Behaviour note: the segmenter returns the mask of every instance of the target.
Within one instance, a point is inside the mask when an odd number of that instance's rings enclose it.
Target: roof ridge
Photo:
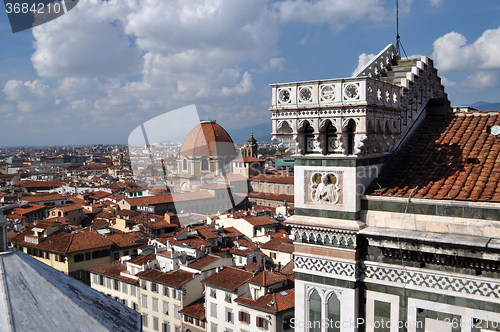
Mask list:
[[[65,251],[65,253],[67,253],[69,249],[70,245],[71,246],[73,239],[74,234],[72,232],[71,235],[69,243]]]

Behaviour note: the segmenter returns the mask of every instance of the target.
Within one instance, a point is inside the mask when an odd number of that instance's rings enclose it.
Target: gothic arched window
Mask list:
[[[311,328],[310,327],[309,332],[320,332],[321,330],[321,311],[322,301],[320,296],[317,291],[318,290],[314,290],[311,294],[309,298],[309,320]]]
[[[340,322],[340,302],[336,294],[332,293],[328,299],[327,308],[328,321],[330,322],[328,325],[328,332],[340,332],[340,325],[338,324],[333,323],[336,322]]]

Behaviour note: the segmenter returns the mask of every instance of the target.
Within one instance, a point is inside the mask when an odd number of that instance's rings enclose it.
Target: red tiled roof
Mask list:
[[[26,188],[55,188],[59,187],[63,185],[63,183],[59,181],[26,181],[26,182],[23,186]]]
[[[109,240],[119,247],[128,247],[141,244],[144,244],[140,241],[145,239],[144,238],[133,232],[130,232],[126,233],[117,233],[108,235],[107,238]]]
[[[294,195],[278,194],[262,192],[252,191],[247,194],[249,198],[262,199],[278,201],[284,202],[282,201],[287,200],[287,202],[293,203],[294,201]]]
[[[277,313],[290,309],[294,308],[294,291],[288,288],[281,291],[287,294],[282,296],[281,292],[275,292],[267,294],[255,300],[242,296],[235,299],[235,301],[243,304],[247,305],[266,311],[270,312]]]
[[[284,281],[288,279],[287,278],[281,274],[276,273],[265,270],[263,270],[258,273],[249,280],[247,281],[250,283],[265,287],[273,285]]]
[[[49,236],[42,242],[38,244],[29,243],[24,241],[25,236],[30,236],[34,233],[30,230],[19,234],[10,240],[10,242],[29,246],[60,253],[69,253],[112,246],[113,243],[104,237],[95,232],[84,232],[72,234],[64,232],[60,232]]]
[[[28,203],[30,204],[28,204],[24,206],[15,208],[12,210],[12,214],[16,214],[24,216],[25,215],[39,210],[46,209],[47,207],[43,205]]]
[[[100,265],[86,268],[87,271],[102,275],[113,278],[122,280],[123,281],[134,284],[138,284],[140,282],[134,279],[125,277],[120,274],[122,272],[127,271],[126,266],[119,261],[115,261],[117,262],[113,262]]]
[[[294,184],[294,178],[293,174],[291,175],[285,175],[265,174],[259,174],[249,179],[252,181],[256,181],[272,183],[293,184]]]
[[[253,277],[253,273],[251,272],[240,269],[230,266],[226,266],[223,270],[208,277],[200,281],[210,286],[216,287],[234,292],[242,285],[246,282]]]
[[[405,145],[388,163],[366,191],[366,195],[404,197],[456,200],[495,202],[500,202],[500,140],[494,135],[487,133],[486,126],[500,125],[500,112],[486,112],[464,113],[458,112],[444,116],[430,114],[424,121]]]
[[[146,279],[178,288],[180,288],[185,284],[192,280],[195,274],[195,273],[190,272],[183,270],[178,270],[167,272],[163,272],[159,270],[155,269],[151,269],[143,271],[136,274],[137,277]]]
[[[156,254],[154,253],[152,253],[148,255],[139,255],[136,257],[129,260],[128,262],[137,265],[142,266],[152,261],[156,260]]]
[[[273,238],[269,241],[261,245],[262,250],[263,249],[274,250],[279,250],[280,246],[283,244],[290,244],[294,242],[291,239],[283,237],[276,237],[278,238]],[[292,246],[292,253],[293,251],[293,244]]]
[[[215,255],[209,254],[209,255],[199,258],[196,260],[190,263],[189,264],[188,266],[195,269],[200,270],[212,263],[220,259],[221,257]]]
[[[192,317],[197,318],[200,320],[206,320],[205,301],[204,297],[199,299],[179,311],[181,313]]]
[[[255,226],[259,226],[274,225],[279,224],[277,223],[279,222],[267,215],[261,215],[259,216],[245,216],[244,219],[252,225]]]
[[[125,199],[131,206],[135,206],[147,204],[150,205],[162,204],[176,202],[191,200],[206,199],[215,197],[207,191],[201,191],[199,192],[193,192],[179,193],[163,195],[142,197],[129,198]]]
[[[66,200],[66,197],[57,193],[55,194],[44,195],[26,196],[22,196],[19,201],[24,201],[36,203],[37,202],[42,202],[60,200]]]

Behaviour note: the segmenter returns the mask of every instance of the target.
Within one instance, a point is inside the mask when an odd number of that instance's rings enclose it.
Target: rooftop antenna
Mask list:
[[[406,58],[408,58],[400,40],[399,29],[399,0],[396,0],[397,18],[397,27],[396,46],[396,50],[398,54],[399,59],[401,59],[401,49],[405,55]]]

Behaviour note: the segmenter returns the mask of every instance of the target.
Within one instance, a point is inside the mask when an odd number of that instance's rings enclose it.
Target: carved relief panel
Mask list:
[[[307,171],[305,175],[305,179],[307,183],[306,197],[305,202],[310,203],[333,205],[343,205],[343,190],[342,192],[343,174],[340,172],[329,172]]]

